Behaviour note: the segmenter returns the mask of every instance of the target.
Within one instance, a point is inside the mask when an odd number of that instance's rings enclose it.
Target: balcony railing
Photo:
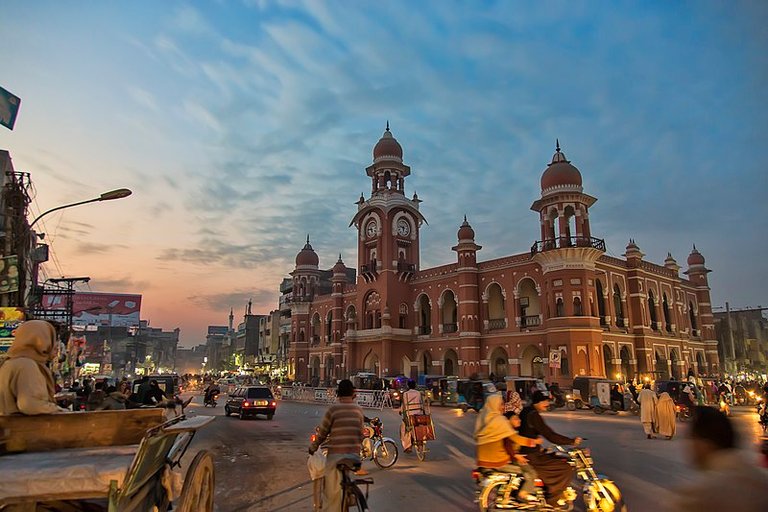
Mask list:
[[[310,337],[310,342],[311,346],[315,346],[319,345],[320,341],[320,336],[318,335],[314,335]]]
[[[625,323],[625,319],[622,317],[617,317],[616,320],[616,326],[619,327],[626,327]]]
[[[457,332],[457,324],[453,323],[446,323],[448,324],[443,324],[443,332],[446,333],[453,333]]]
[[[403,262],[398,261],[397,266],[397,271],[401,273],[414,273],[415,271],[415,264]]]
[[[427,325],[423,325],[418,327],[418,334],[421,335],[427,335],[431,334],[431,326]]]
[[[602,326],[606,326],[607,324],[606,320],[606,316],[604,315],[603,315],[599,317],[600,325]]]
[[[660,331],[660,323],[657,321],[652,321],[651,324],[651,329],[655,331]]]
[[[371,263],[367,264],[361,265],[360,270],[361,274],[375,274],[376,272],[376,264],[374,263]]]
[[[521,327],[532,327],[541,325],[541,321],[539,315],[530,315],[521,317]]]
[[[592,237],[574,236],[572,237],[561,237],[535,242],[531,248],[531,255],[550,250],[574,247],[589,247],[603,251],[607,250],[603,239],[599,239]]]
[[[505,319],[501,318],[503,319],[490,319],[489,322],[489,330],[495,330],[502,329],[506,328],[506,323]]]

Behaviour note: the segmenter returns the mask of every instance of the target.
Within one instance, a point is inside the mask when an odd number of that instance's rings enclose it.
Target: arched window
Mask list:
[[[399,320],[398,324],[399,328],[403,329],[407,329],[408,309],[408,304],[402,303],[399,307]]]
[[[367,295],[364,305],[365,309],[365,329],[375,329],[381,327],[381,298],[378,292],[374,290]]]
[[[506,327],[505,316],[505,302],[501,287],[498,283],[492,283],[487,289],[488,299],[489,329],[502,329]]]
[[[534,326],[538,326],[542,323],[540,318],[541,310],[538,292],[536,288],[536,284],[531,278],[523,278],[518,285],[518,299],[520,310],[520,327],[529,328]]]
[[[457,306],[454,294],[452,290],[446,290],[442,297],[442,303],[441,310],[442,314],[443,330],[444,333],[452,333],[457,332]]]
[[[656,309],[656,305],[654,297],[653,290],[649,289],[648,292],[648,297],[647,301],[650,319],[651,325],[652,330],[658,330],[658,322]]]
[[[419,298],[419,318],[420,322],[419,327],[419,335],[426,335],[431,334],[431,306],[428,295],[422,294]]]
[[[574,311],[574,316],[583,316],[583,309],[582,305],[581,298],[577,296],[578,297],[574,297],[573,303]]]
[[[564,303],[562,298],[558,296],[556,303],[556,317],[561,317],[565,316]]]
[[[621,291],[617,283],[614,287],[614,292],[613,296],[614,308],[616,316],[615,325],[618,327],[625,327],[623,306],[622,302]]]
[[[666,293],[663,293],[662,302],[663,312],[665,324],[665,328],[667,332],[672,332],[672,326],[670,310],[668,301]]]
[[[567,353],[565,350],[561,350],[561,365],[560,372],[562,376],[569,376],[570,374],[569,362],[568,360]]]
[[[597,297],[598,313],[601,325],[606,325],[606,313],[605,300],[603,295],[604,291],[601,281],[597,278],[596,283],[596,293]]]
[[[326,330],[325,328],[326,342],[331,344],[332,340],[332,313],[333,312],[329,311],[326,317]]]
[[[321,322],[319,314],[315,313],[312,318],[311,327],[311,334],[310,345],[313,346],[319,344],[320,340],[321,326]]]
[[[698,330],[696,316],[694,308],[692,301],[689,301],[689,315],[691,326],[692,331],[692,335],[697,336],[698,334],[696,331]]]

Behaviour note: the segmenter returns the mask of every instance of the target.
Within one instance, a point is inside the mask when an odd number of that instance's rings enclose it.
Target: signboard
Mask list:
[[[552,368],[561,368],[561,352],[558,350],[551,350],[549,358],[549,366]]]
[[[141,295],[131,294],[103,293],[91,292],[83,293],[77,292],[72,296],[73,306],[72,324],[76,326],[101,325],[110,326],[139,327],[140,317]],[[43,295],[42,302],[43,308],[47,310],[66,310],[67,304],[67,295]]]
[[[24,321],[24,312],[22,308],[6,307],[2,307],[0,310],[0,353],[7,352],[13,342],[16,328]]]
[[[0,124],[11,130],[14,128],[15,123],[20,105],[21,99],[0,86]]]
[[[18,273],[18,263],[17,256],[13,255],[4,258],[0,258],[0,294],[10,293],[18,291],[19,284]]]

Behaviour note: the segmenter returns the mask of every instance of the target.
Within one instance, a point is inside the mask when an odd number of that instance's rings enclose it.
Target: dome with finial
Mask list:
[[[541,180],[541,186],[542,194],[553,193],[562,190],[571,190],[582,191],[582,179],[580,171],[567,160],[565,155],[561,151],[558,138],[556,145],[556,150],[551,162],[542,175]]]
[[[705,265],[705,259],[701,253],[699,252],[694,243],[692,251],[688,257],[687,262],[689,267],[696,265]]]
[[[468,222],[465,214],[464,219],[462,224],[459,229],[457,235],[460,242],[465,240],[469,241],[473,241],[475,236],[475,232]]]
[[[342,258],[341,254],[339,254],[339,258],[332,270],[334,275],[346,275],[346,267],[342,260]]]
[[[319,263],[319,257],[313,249],[310,243],[309,236],[307,234],[307,240],[305,245],[296,257],[295,263],[297,267],[302,266],[312,266],[317,267]]]
[[[403,151],[401,146],[393,136],[390,130],[388,120],[387,122],[386,129],[382,136],[373,149],[373,158],[374,162],[381,160],[393,160],[402,163]]]

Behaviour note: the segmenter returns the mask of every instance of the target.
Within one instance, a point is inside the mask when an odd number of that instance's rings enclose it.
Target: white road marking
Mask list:
[[[470,457],[463,453],[457,448],[451,444],[447,444],[446,447],[454,456],[457,459],[466,466],[471,468],[476,466],[475,460],[471,457]]]

